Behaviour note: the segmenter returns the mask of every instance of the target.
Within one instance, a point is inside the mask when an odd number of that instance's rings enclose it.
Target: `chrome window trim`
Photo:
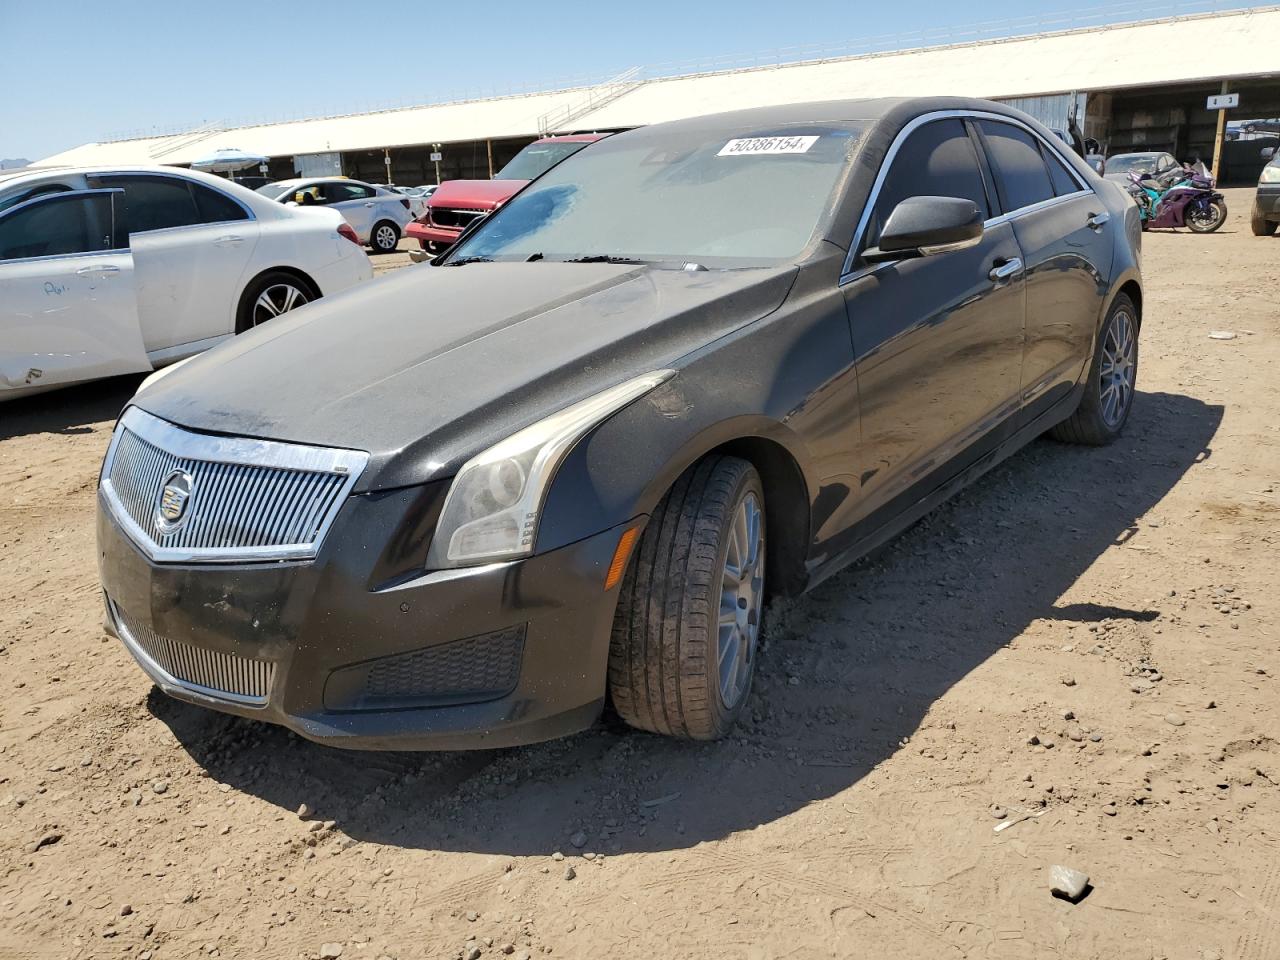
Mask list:
[[[248,707],[263,708],[269,703],[270,695],[263,697],[253,697],[208,687],[176,677],[170,673],[149,654],[131,633],[114,602],[107,600],[113,626],[122,643],[143,669],[157,683],[178,688],[213,700],[229,702]]]
[[[100,488],[114,520],[149,559],[159,563],[234,563],[314,559],[339,512],[369,460],[367,452],[191,432],[152,415],[133,405],[124,412],[113,434],[101,471]],[[279,468],[303,472],[345,475],[345,479],[313,540],[307,543],[231,548],[168,548],[155,545],[148,533],[129,515],[109,479],[123,428],[176,457],[206,462]]]
[[[256,221],[257,217],[253,209],[239,199],[218,188],[179,173],[172,173],[153,171],[133,171],[113,169],[85,173],[85,177],[149,177],[168,180],[174,180],[189,184],[193,183],[210,190],[239,206],[247,215],[248,221]],[[196,227],[245,222],[241,220],[222,220],[189,224],[144,231],[130,231],[130,235],[149,235],[174,230],[191,229]]]
[[[1011,124],[1029,133],[1043,145],[1056,149],[1048,140],[1031,127],[1016,118],[988,111],[970,110],[942,110],[919,115],[907,123],[894,139],[885,155],[856,227],[842,270],[840,284],[865,276],[874,271],[868,267],[880,268],[888,264],[875,264],[855,271],[853,266],[865,234],[873,210],[893,162],[905,141],[914,131],[930,122],[946,119],[986,119]],[[1074,198],[1084,193],[1094,193],[1093,189],[1084,181],[1069,161],[1062,160],[1081,188],[1077,193],[1052,197],[1045,201],[1002,214],[985,222],[984,227],[1010,221],[1023,214],[1039,210],[1058,202]]]

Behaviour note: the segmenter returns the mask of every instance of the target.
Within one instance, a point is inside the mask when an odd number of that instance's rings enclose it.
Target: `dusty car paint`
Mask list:
[[[223,649],[252,650],[279,663],[287,677],[266,714],[312,738],[362,747],[455,747],[520,742],[579,729],[593,719],[605,695],[605,663],[615,592],[593,590],[621,530],[640,524],[680,474],[713,449],[749,459],[761,473],[771,524],[770,584],[787,593],[808,588],[894,533],[1074,409],[1102,319],[1122,289],[1140,302],[1136,209],[1077,157],[1060,156],[1086,187],[1024,211],[991,217],[979,246],[915,260],[873,265],[860,261],[867,204],[896,141],[926,116],[971,112],[1008,118],[1052,139],[1023,114],[983,101],[938,99],[814,104],[702,118],[617,135],[659,141],[665,128],[698,124],[728,140],[787,124],[873,120],[808,244],[792,262],[754,268],[686,270],[608,263],[493,263],[416,268],[314,307],[305,328],[287,318],[191,364],[137,398],[138,407],[193,430],[367,450],[370,462],[314,563],[277,568],[175,569],[148,562],[123,537],[107,511],[100,520],[101,568],[107,592],[141,608],[157,630]],[[432,572],[425,561],[448,480],[474,453],[574,401],[656,368],[676,371],[666,382],[588,432],[559,466],[542,511],[533,558],[478,568]],[[375,660],[522,624],[525,671],[515,687],[482,703],[408,702],[368,710],[345,698],[343,672]],[[170,693],[233,712],[248,711],[169,685]],[[1017,254],[1024,268],[1004,277],[991,272]],[[269,611],[268,629],[247,627],[257,611]],[[350,338],[350,317],[360,316],[362,337]]]

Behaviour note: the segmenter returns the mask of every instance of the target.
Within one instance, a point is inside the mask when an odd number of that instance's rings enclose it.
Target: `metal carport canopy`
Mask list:
[[[948,94],[995,98],[1009,98],[1078,91],[1107,90],[1280,74],[1280,7],[1267,7],[939,47],[649,80],[596,110],[575,115],[572,126],[579,129],[627,127],[747,107],[831,99]],[[237,146],[274,156],[365,150],[439,142],[450,143],[537,135],[538,118],[553,111],[571,110],[588,95],[590,87],[560,91],[236,128],[222,131],[83,145],[39,162],[43,164],[90,164],[134,162],[187,163],[221,146]]]

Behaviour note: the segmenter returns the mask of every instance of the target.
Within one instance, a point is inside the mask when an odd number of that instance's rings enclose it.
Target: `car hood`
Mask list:
[[[431,206],[458,208],[476,208],[491,209],[506,201],[526,185],[530,181],[524,180],[456,180],[444,183],[432,194],[428,201]]]
[[[356,490],[387,489],[452,475],[465,460],[517,430],[576,401],[642,373],[677,365],[680,358],[778,308],[798,273],[794,265],[726,271],[691,271],[611,264],[542,263],[484,263],[453,267],[413,266],[275,320],[197,358],[140,392],[133,403],[158,416],[194,430],[368,451],[371,460]]]

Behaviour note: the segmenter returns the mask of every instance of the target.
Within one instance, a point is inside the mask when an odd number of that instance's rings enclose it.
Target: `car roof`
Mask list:
[[[138,173],[188,177],[211,185],[224,187],[233,182],[225,178],[201,171],[164,164],[125,164],[121,163],[78,166],[68,165],[24,168],[17,171],[7,171],[0,176],[0,187],[8,187],[27,181],[35,182],[59,176],[72,176]]]

